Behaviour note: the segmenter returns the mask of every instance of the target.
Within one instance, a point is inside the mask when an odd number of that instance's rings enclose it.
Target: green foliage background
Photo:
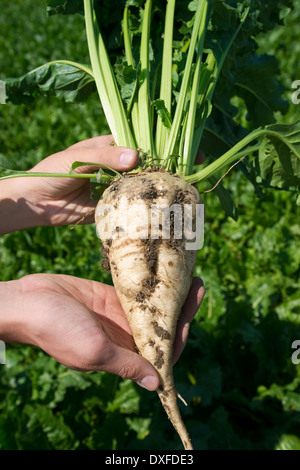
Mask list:
[[[300,338],[299,251],[299,208],[290,194],[266,190],[260,200],[238,170],[234,170],[222,181],[236,203],[239,213],[238,222],[226,217],[221,208],[217,196],[212,192],[205,195],[206,217],[205,244],[198,257],[196,273],[205,280],[206,297],[192,325],[188,344],[175,369],[175,379],[178,390],[190,405],[181,410],[195,446],[199,449],[300,449],[300,366],[292,363],[292,342]],[[155,394],[145,391],[129,381],[104,373],[80,373],[69,370],[36,348],[22,345],[7,345],[7,364],[0,366],[0,449],[180,449],[181,445],[167,419]],[[0,165],[18,169],[28,169],[43,158],[76,142],[108,131],[96,96],[91,96],[85,104],[74,104],[43,98],[32,104],[15,106],[9,104],[0,106]],[[12,2],[1,1],[0,32],[0,78],[19,76],[47,61],[63,58],[89,64],[82,16],[47,18],[43,0],[16,0]],[[30,273],[63,273],[110,283],[110,276],[100,269],[99,241],[92,226],[50,228],[41,227],[9,234],[0,238],[0,281],[16,279]],[[285,97],[291,104],[292,82],[300,79],[300,44],[298,38],[300,15],[299,0],[294,0],[294,8],[286,18],[284,27],[277,27],[265,37],[260,38],[261,51],[276,54],[281,70],[280,80],[286,87]],[[292,105],[285,116],[277,115],[281,123],[295,122],[299,117],[300,106]]]

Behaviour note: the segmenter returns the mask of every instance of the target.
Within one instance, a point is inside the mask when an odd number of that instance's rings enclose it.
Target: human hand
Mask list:
[[[0,229],[0,233],[7,233],[19,229],[44,225],[62,225],[73,224],[92,211],[96,206],[97,201],[91,199],[89,178],[25,177],[1,181],[0,202],[0,216],[4,222]],[[118,171],[125,171],[134,167],[138,162],[138,152],[127,148],[114,146],[112,136],[108,135],[93,138],[77,143],[63,151],[54,154],[46,158],[33,167],[29,172],[63,173],[69,173],[74,161],[99,163],[110,167]],[[73,171],[80,173],[89,173],[99,169],[99,166],[82,166]],[[84,219],[84,223],[92,223],[95,219],[91,215]]]
[[[89,179],[73,178],[27,177],[1,181],[0,196],[0,218],[2,222],[0,229],[0,235],[25,228],[44,225],[63,225],[74,224],[83,218],[83,223],[92,223],[94,219],[91,213],[96,205],[96,201],[91,199],[90,194]],[[111,135],[96,137],[79,142],[64,150],[47,157],[28,172],[66,173],[70,171],[73,162],[78,161],[94,162],[108,166],[118,171],[125,171],[134,167],[138,162],[138,155],[137,151],[123,147],[113,146],[113,139]],[[89,173],[98,169],[98,166],[84,166],[76,168],[75,172],[82,173]],[[206,156],[199,150],[196,157],[195,164],[202,164]],[[123,160],[125,154],[129,161]]]
[[[32,178],[31,182],[34,199],[45,208],[45,217],[48,225],[59,225],[72,224],[79,220],[84,214],[87,214],[96,207],[96,201],[91,199],[90,190],[89,179],[73,178],[45,178]],[[106,135],[92,138],[75,144],[63,151],[57,153],[46,158],[33,167],[30,171],[35,172],[42,172],[69,173],[73,162],[77,161],[99,163],[110,167],[118,171],[124,171],[133,168],[138,162],[138,152],[135,150],[115,146],[112,135]],[[90,173],[99,169],[99,166],[88,166],[79,167],[73,172],[80,173]],[[84,223],[91,223],[95,219],[92,217],[84,219]]]
[[[0,284],[0,303],[1,309],[0,326],[0,339],[9,342],[15,342],[35,345],[69,368],[81,371],[106,371],[134,381],[150,390],[156,390],[159,385],[159,377],[154,368],[136,352],[130,328],[113,287],[98,282],[65,275],[41,274],[33,274],[17,280]],[[197,312],[205,293],[201,279],[194,278],[190,292],[179,319],[174,351],[174,362],[178,359],[186,343],[188,332],[188,326]]]

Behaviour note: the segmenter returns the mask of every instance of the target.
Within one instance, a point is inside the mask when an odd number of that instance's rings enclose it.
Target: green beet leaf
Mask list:
[[[276,8],[261,1],[194,0],[188,3],[177,0],[148,0],[112,1],[104,4],[99,0],[47,0],[48,15],[63,14],[83,14],[91,66],[79,64],[70,60],[58,60],[41,66],[18,78],[4,78],[7,100],[16,103],[26,103],[37,98],[40,93],[61,98],[67,101],[83,101],[96,90],[109,127],[117,145],[140,149],[147,157],[147,165],[159,165],[195,184],[213,177],[219,179],[234,162],[247,155],[245,159],[238,167],[252,183],[258,195],[260,185],[281,189],[299,190],[299,131],[293,133],[292,141],[287,128],[272,127],[277,111],[284,115],[289,105],[283,98],[284,87],[277,79],[279,69],[275,55],[259,54],[257,39],[261,33],[271,30],[277,24],[281,24],[293,4],[288,0],[284,6],[276,0]],[[230,217],[237,218],[234,203],[222,186],[215,189],[223,208]],[[206,152],[208,165],[200,171],[193,166],[199,148]]]
[[[68,102],[81,101],[85,100],[91,93],[95,91],[95,87],[92,70],[88,67],[80,64],[73,63],[66,61],[58,61],[45,64],[26,74],[18,78],[9,78],[3,80],[6,86],[7,101],[10,101],[15,104],[27,103],[36,98],[38,92],[49,95],[54,95]]]

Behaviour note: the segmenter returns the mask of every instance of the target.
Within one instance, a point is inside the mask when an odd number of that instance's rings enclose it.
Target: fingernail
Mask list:
[[[132,151],[127,151],[121,154],[120,157],[120,162],[125,166],[131,166],[134,162],[136,158],[136,153],[133,149]]]
[[[153,376],[147,376],[143,378],[139,383],[140,386],[150,391],[153,391],[157,389],[157,379]]]

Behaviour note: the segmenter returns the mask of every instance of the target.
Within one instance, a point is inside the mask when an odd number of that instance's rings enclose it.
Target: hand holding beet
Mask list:
[[[160,385],[156,370],[143,358],[137,354],[131,331],[113,287],[97,282],[64,275],[35,274],[13,281],[0,283],[0,303],[1,307],[0,334],[1,339],[7,342],[16,342],[38,346],[58,361],[70,368],[81,371],[102,370],[133,380],[149,390],[155,390]],[[187,338],[188,326],[198,309],[204,294],[202,280],[195,278],[188,298],[179,321],[175,346],[174,362],[179,357],[185,345]]]
[[[8,233],[20,229],[44,225],[61,225],[74,224],[83,216],[92,211],[96,205],[96,201],[91,199],[89,179],[71,178],[41,177],[37,178],[21,178],[16,180],[12,179],[1,181],[0,212],[2,220],[5,220],[0,229],[0,234]],[[138,155],[137,151],[123,147],[114,147],[112,137],[108,135],[95,137],[75,144],[67,149],[49,156],[37,164],[30,172],[53,173],[68,173],[74,161],[92,162],[106,165],[118,171],[124,171],[132,168],[138,163]],[[82,173],[88,173],[99,169],[99,166],[89,166],[78,167],[75,172]],[[84,219],[84,223],[91,223],[95,219],[91,216]]]

